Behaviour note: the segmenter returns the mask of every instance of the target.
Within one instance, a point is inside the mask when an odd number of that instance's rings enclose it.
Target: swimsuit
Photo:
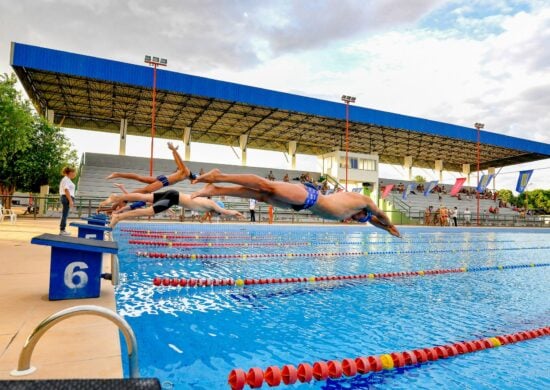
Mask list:
[[[153,196],[154,196],[153,201],[153,209],[156,214],[166,210],[175,205],[179,205],[179,192],[174,190],[167,190],[169,191],[154,193]]]
[[[160,175],[155,178],[163,184],[163,187],[169,186],[170,184],[166,176],[164,175]]]
[[[306,210],[314,206],[317,201],[319,193],[318,189],[312,184],[310,183],[303,183],[307,191],[307,196],[305,201],[303,205],[291,205],[291,208],[296,211]]]
[[[366,216],[362,218],[358,219],[357,218],[357,222],[362,223],[366,223],[370,221],[372,217],[372,212],[369,210],[365,208],[362,210],[365,212]]]
[[[130,209],[133,210],[137,209],[138,208],[144,207],[146,204],[146,202],[142,201],[136,201],[138,202],[134,202],[130,205]]]

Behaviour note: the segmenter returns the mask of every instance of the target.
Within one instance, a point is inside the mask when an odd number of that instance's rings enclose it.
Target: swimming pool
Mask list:
[[[550,322],[550,267],[505,268],[512,265],[549,264],[550,233],[546,230],[434,228],[402,228],[403,241],[371,228],[343,225],[326,227],[292,226],[165,224],[121,224],[113,235],[119,243],[122,285],[116,289],[117,309],[132,326],[138,339],[140,370],[143,377],[158,377],[165,387],[181,389],[209,389],[228,388],[227,377],[233,368],[266,367],[383,354],[488,337],[548,326]],[[350,389],[355,388],[457,388],[533,389],[550,387],[550,337],[541,337],[523,342],[431,362],[421,365],[328,380],[293,384],[294,388]],[[240,280],[246,285],[189,287],[154,286],[154,277],[194,279]],[[391,277],[390,273],[431,269],[462,269],[468,272]],[[363,275],[361,279],[325,280],[313,281],[312,276]],[[289,279],[290,283],[248,285],[249,280],[267,279]],[[368,277],[381,272],[387,277]]]

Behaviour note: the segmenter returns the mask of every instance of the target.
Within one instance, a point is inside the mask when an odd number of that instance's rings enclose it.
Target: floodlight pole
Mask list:
[[[479,180],[480,180],[479,176],[480,172],[480,129],[484,129],[484,124],[482,123],[475,123],[474,125],[477,130],[477,178],[478,188],[480,184]],[[478,190],[477,193],[477,226],[480,226],[480,200],[481,194]]]
[[[157,66],[167,66],[167,59],[160,59],[157,57],[153,57],[146,55],[145,58],[145,63],[147,63],[153,67],[153,75],[152,98],[152,107],[151,130],[151,145],[150,168],[150,176],[153,176],[153,170],[154,148],[154,140],[156,133],[156,88]]]
[[[349,104],[355,102],[357,98],[350,96],[342,95],[341,100],[345,102],[346,106],[346,118],[345,141],[346,147],[345,162],[345,187],[346,193],[348,190],[348,180],[349,160],[349,156],[348,158],[349,152]]]

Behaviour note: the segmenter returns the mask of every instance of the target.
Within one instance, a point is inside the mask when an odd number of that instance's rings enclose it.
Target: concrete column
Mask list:
[[[435,160],[435,171],[439,173],[439,183],[443,182],[442,181],[443,162],[443,160]]]
[[[413,160],[412,156],[405,156],[403,165],[405,169],[408,169],[408,179],[409,181],[412,180],[412,164]]]
[[[127,131],[127,127],[128,121],[125,117],[121,119],[120,128],[119,149],[119,155],[123,155],[122,156],[126,155],[126,149]]]
[[[44,199],[48,196],[49,192],[49,185],[44,185],[40,186],[40,191],[39,198],[40,196],[39,205],[38,203],[39,210],[38,214],[41,215],[46,215],[46,199]]]
[[[494,167],[489,167],[488,170],[488,174],[491,175],[495,175],[496,168]],[[493,193],[496,189],[496,176],[494,176],[492,180],[493,188]]]
[[[184,130],[183,139],[185,155],[184,159],[188,161],[190,160],[191,146],[190,148],[191,136],[191,128],[189,127],[185,127]]]
[[[470,164],[462,164],[462,173],[467,176],[467,185],[470,186]]]
[[[46,118],[49,124],[54,124],[54,119],[55,113],[53,109],[49,109],[49,107],[46,111]]]
[[[288,148],[288,152],[291,160],[290,161],[290,169],[295,170],[296,168],[296,156],[297,142],[295,141],[289,141]]]
[[[246,166],[247,164],[247,146],[248,136],[249,135],[245,134],[240,136],[239,140],[239,144],[241,151],[241,160],[242,166]]]

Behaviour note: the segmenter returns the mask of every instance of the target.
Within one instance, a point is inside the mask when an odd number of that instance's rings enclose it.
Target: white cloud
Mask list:
[[[8,43],[12,40],[140,64],[145,52],[168,57],[172,70],[335,101],[344,93],[357,96],[357,105],[472,127],[474,122],[483,121],[489,131],[550,143],[550,50],[550,7],[547,1],[429,1],[319,1],[316,7],[305,7],[303,2],[255,1],[226,2],[212,1],[167,1],[156,7],[145,1],[52,1],[39,3],[21,0],[16,3],[0,0],[0,72],[9,72]],[[550,189],[550,176],[543,170],[533,176],[533,182]],[[502,174],[502,184],[510,177],[510,189],[515,183],[515,174]],[[528,165],[540,167],[550,166],[550,160]],[[509,166],[502,173],[519,169]],[[384,171],[395,176],[395,168]],[[437,15],[429,22],[425,22],[430,15]],[[517,13],[516,6],[525,10]]]

